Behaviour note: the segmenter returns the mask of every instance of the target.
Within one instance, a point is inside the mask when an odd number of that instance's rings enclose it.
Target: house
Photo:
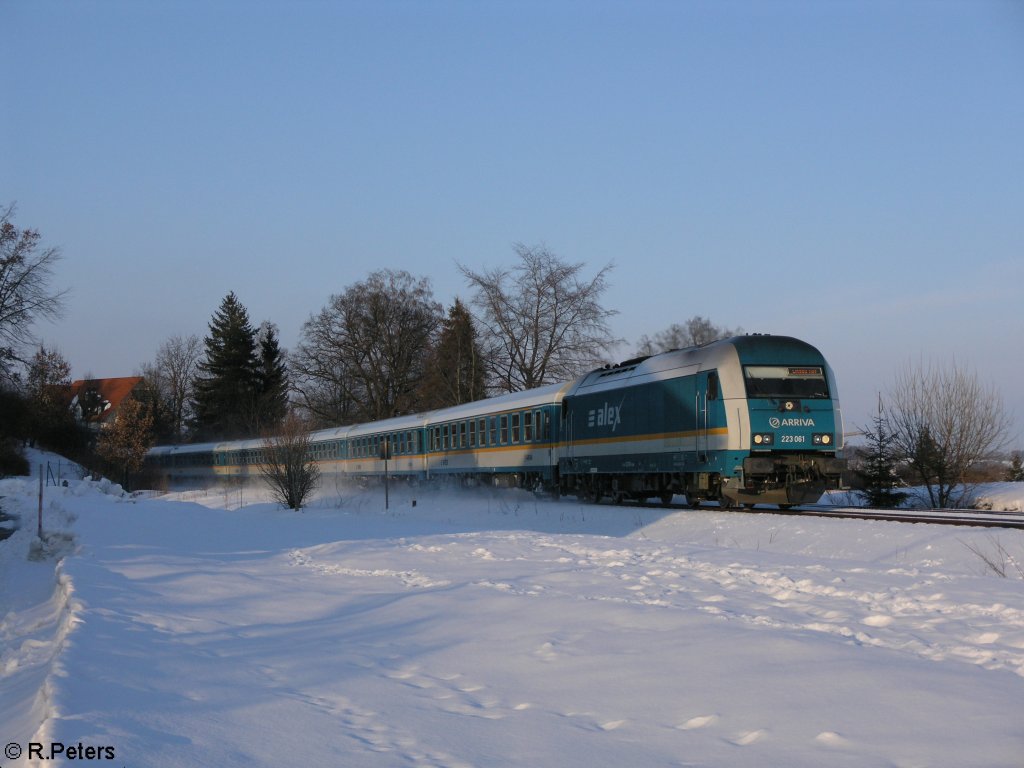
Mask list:
[[[139,389],[143,381],[142,377],[129,377],[79,380],[73,382],[68,389],[71,410],[76,420],[97,431],[115,422],[119,408],[125,400]]]

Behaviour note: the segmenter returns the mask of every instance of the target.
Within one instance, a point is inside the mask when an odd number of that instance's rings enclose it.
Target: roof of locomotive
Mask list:
[[[819,351],[811,345],[792,337],[761,334],[751,334],[718,340],[702,345],[673,350],[645,357],[640,357],[593,371],[582,378],[570,394],[581,394],[619,388],[627,382],[631,385],[675,378],[703,370],[718,369],[733,365],[788,362],[799,364],[822,364],[824,360]]]

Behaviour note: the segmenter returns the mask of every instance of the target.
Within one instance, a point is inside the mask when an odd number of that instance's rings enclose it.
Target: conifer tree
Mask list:
[[[274,430],[284,418],[287,412],[289,385],[288,376],[283,353],[279,345],[276,327],[272,323],[266,322],[261,325],[259,333],[258,390],[257,414],[258,418],[258,431]]]
[[[1006,475],[1006,480],[1009,481],[1019,482],[1024,481],[1024,453],[1017,451],[1011,455],[1011,463]]]
[[[863,489],[856,492],[869,507],[888,508],[898,508],[908,497],[907,493],[897,490],[901,484],[896,468],[898,457],[895,443],[896,437],[888,427],[880,398],[877,416],[873,418],[873,429],[865,429],[868,445],[863,468],[856,473],[863,484]]]
[[[255,407],[260,391],[260,375],[255,336],[247,311],[234,293],[230,292],[224,299],[209,324],[210,333],[205,339],[205,358],[197,366],[199,371],[195,383],[195,419],[196,433],[201,439],[232,438],[252,435]]]
[[[447,407],[482,399],[486,396],[485,381],[485,365],[476,330],[469,310],[457,297],[442,324],[437,344],[432,353],[424,386],[423,399],[426,407],[433,408]]]

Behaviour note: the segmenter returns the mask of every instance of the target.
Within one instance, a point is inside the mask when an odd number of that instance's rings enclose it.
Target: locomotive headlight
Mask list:
[[[828,433],[821,433],[812,435],[812,443],[816,445],[822,445],[827,446],[833,444],[833,436]]]
[[[774,437],[773,433],[755,433],[752,437],[753,443],[758,446],[767,445],[772,445],[774,442]]]

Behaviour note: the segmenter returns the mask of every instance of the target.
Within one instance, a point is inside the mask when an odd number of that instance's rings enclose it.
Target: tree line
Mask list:
[[[0,475],[25,469],[17,445],[36,442],[74,457],[90,453],[120,476],[137,470],[146,449],[153,444],[266,436],[281,432],[284,419],[293,415],[307,429],[370,421],[454,405],[570,379],[607,362],[623,341],[614,337],[608,323],[616,313],[602,305],[613,264],[587,275],[584,263],[565,261],[544,246],[515,245],[512,264],[482,271],[458,264],[469,290],[468,299],[456,298],[447,309],[434,298],[429,279],[390,269],[378,270],[334,295],[304,323],[294,351],[282,350],[276,325],[266,320],[255,326],[239,296],[229,291],[211,317],[205,337],[173,335],[159,344],[154,358],[139,368],[144,381],[113,427],[98,435],[81,433],[60,394],[70,385],[70,367],[57,350],[42,345],[30,331],[35,322],[61,316],[66,292],[50,286],[61,251],[43,245],[38,230],[17,228],[12,205],[0,211]],[[907,368],[891,387],[888,405],[868,429],[868,473],[860,482],[884,494],[896,465],[910,466],[933,495],[933,506],[952,504],[970,467],[1004,445],[1010,422],[994,387],[983,387],[972,373],[956,365]],[[639,340],[635,354],[643,356],[742,333],[697,316]],[[1019,453],[1006,477],[1021,480]],[[78,403],[84,413],[98,404]]]

